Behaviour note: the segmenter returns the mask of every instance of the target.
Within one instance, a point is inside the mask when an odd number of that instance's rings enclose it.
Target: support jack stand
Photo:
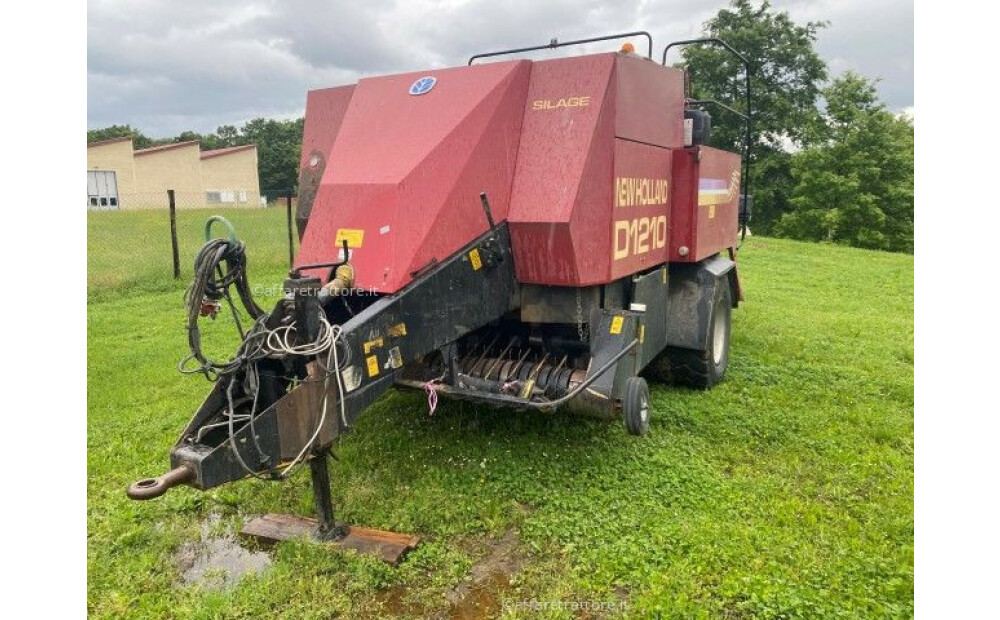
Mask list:
[[[359,553],[373,555],[393,565],[397,565],[408,551],[416,547],[420,539],[415,536],[365,528],[336,524],[331,496],[327,458],[328,451],[314,456],[309,462],[317,518],[313,518],[290,515],[268,514],[255,519],[244,526],[240,534],[266,544],[298,538],[311,538],[339,549],[354,549]]]

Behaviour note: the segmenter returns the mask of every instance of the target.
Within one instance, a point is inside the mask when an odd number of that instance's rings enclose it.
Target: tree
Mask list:
[[[704,35],[723,39],[747,58],[751,66],[753,126],[751,189],[755,204],[754,229],[766,233],[788,207],[788,192],[791,188],[789,142],[796,147],[814,142],[822,125],[816,106],[822,84],[827,78],[827,67],[813,48],[817,33],[827,22],[795,23],[786,12],[774,11],[767,0],[756,8],[747,0],[733,0],[730,6],[721,10],[705,24]],[[740,62],[722,48],[711,46],[687,46],[682,53],[689,70],[692,96],[698,99],[713,99],[743,110],[743,68]],[[743,142],[743,120],[719,108],[709,107],[714,120],[710,145],[737,152]]]
[[[205,137],[194,131],[187,130],[182,132],[170,140],[170,142],[175,143],[192,141],[196,141],[200,143],[204,143]]]
[[[210,134],[214,138],[218,145],[213,148],[221,148],[241,145],[241,136],[239,131],[234,125],[222,125],[214,132],[214,136]]]
[[[114,125],[103,128],[95,129],[87,131],[87,143],[121,137],[131,137],[133,141],[133,147],[136,149],[148,148],[156,143],[138,130],[127,124],[125,125]]]
[[[185,132],[180,135],[190,134],[191,137],[185,139],[197,139],[201,142],[202,150],[210,150],[243,145],[249,143],[235,126],[231,125],[223,125],[217,128],[215,132],[203,135],[199,135],[194,132]]]
[[[240,130],[241,142],[257,144],[260,176],[260,187],[264,190],[293,190],[297,188],[298,171],[304,123],[302,118],[286,121],[259,118],[248,121]]]
[[[808,240],[824,240],[868,248],[913,252],[914,132],[910,118],[895,116],[877,99],[875,82],[848,71],[825,89],[826,109],[824,128],[825,140],[792,155],[791,172],[795,183],[791,198],[791,210],[781,216],[775,230],[779,235]]]

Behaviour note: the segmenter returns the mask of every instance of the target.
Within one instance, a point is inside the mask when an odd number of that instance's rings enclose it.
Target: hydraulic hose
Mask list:
[[[225,298],[242,334],[237,311],[229,291],[234,285],[243,307],[255,323],[266,314],[254,301],[247,277],[247,262],[244,243],[239,240],[232,224],[220,216],[213,216],[207,221],[205,230],[207,242],[199,251],[194,262],[194,278],[185,295],[188,337],[191,354],[180,363],[180,371],[187,373],[202,372],[211,380],[220,374],[232,372],[241,366],[244,358],[262,345],[252,334],[245,338],[236,356],[224,363],[209,358],[202,352],[199,324],[199,317],[214,313],[220,301]],[[213,222],[221,222],[229,229],[229,238],[211,238],[211,227]],[[192,365],[192,359],[198,362],[197,366]]]

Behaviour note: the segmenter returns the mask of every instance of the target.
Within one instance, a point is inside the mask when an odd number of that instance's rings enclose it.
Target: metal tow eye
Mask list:
[[[171,488],[189,482],[194,479],[195,470],[185,465],[181,465],[156,478],[147,478],[138,480],[130,485],[127,491],[128,497],[134,500],[147,500],[161,496]]]

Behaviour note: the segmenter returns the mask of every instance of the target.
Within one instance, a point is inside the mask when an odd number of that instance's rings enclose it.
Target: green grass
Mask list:
[[[132,479],[164,471],[171,444],[210,386],[201,378],[179,375],[173,367],[185,353],[181,284],[169,280],[169,248],[135,240],[163,230],[162,214],[95,214],[89,219],[88,394],[88,610],[95,616],[301,617],[374,616],[402,610],[412,614],[448,613],[446,595],[504,532],[517,531],[524,564],[504,598],[519,600],[627,600],[629,616],[700,617],[896,617],[913,615],[913,258],[908,256],[760,238],[749,240],[741,255],[741,273],[748,299],[735,313],[730,367],[725,382],[707,393],[653,384],[654,417],[647,438],[630,437],[619,424],[555,415],[497,411],[447,402],[428,418],[424,395],[393,391],[364,414],[355,431],[341,442],[331,472],[340,519],[361,525],[418,534],[424,542],[398,569],[367,558],[327,551],[309,543],[285,543],[273,550],[273,566],[223,592],[182,585],[173,555],[184,542],[196,540],[208,515],[221,515],[221,527],[237,528],[245,516],[269,512],[312,513],[307,473],[281,485],[248,480],[203,494],[184,487],[146,504],[127,501],[123,490]],[[245,217],[272,217],[274,230],[248,228],[252,284],[279,280],[285,267],[283,213],[262,211]],[[200,235],[201,214],[182,214],[186,274]],[[402,592],[403,606],[381,606],[388,592]],[[110,238],[122,241],[114,256],[104,255]]]
[[[99,300],[123,292],[161,292],[173,289],[172,274],[172,256],[169,215],[165,209],[152,210],[109,212],[88,212],[88,300]],[[262,274],[270,281],[280,282],[288,267],[287,213],[283,208],[177,209],[178,242],[182,279],[186,283],[192,276],[193,257],[204,242],[204,224],[209,215],[220,214],[232,222],[240,238],[247,242],[248,260],[256,265],[258,280]],[[224,234],[225,228],[217,223],[212,230],[216,236]]]

